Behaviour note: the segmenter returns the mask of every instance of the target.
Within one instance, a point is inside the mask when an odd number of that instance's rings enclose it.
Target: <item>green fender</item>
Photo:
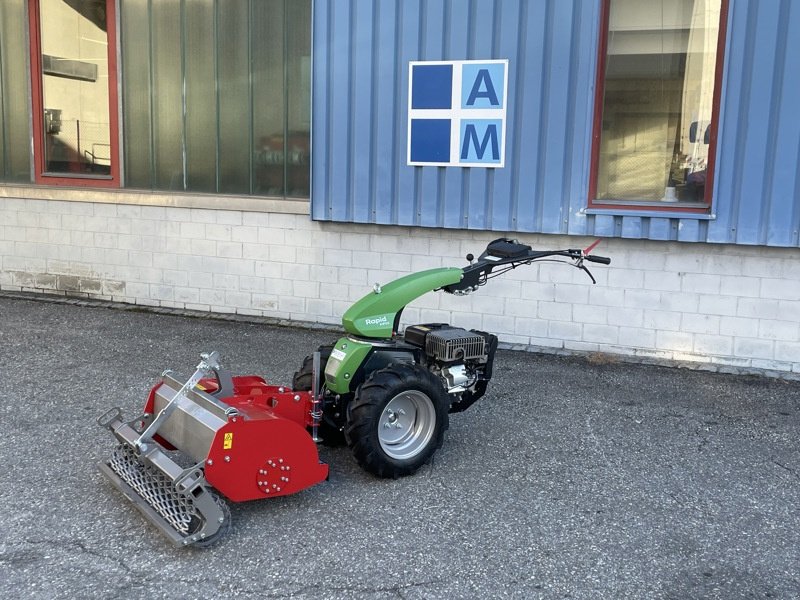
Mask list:
[[[355,303],[344,313],[342,321],[345,331],[350,334],[368,338],[383,339],[391,338],[396,319],[408,303],[429,292],[459,282],[463,275],[462,268],[444,267],[419,272],[402,277],[383,286],[376,286],[375,290]]]
[[[351,335],[378,340],[392,338],[395,321],[407,304],[426,293],[460,281],[463,274],[462,268],[438,268],[412,274],[402,277],[374,290],[351,306],[344,314],[342,320],[345,331]],[[343,337],[337,341],[328,360],[325,372],[326,388],[338,394],[350,393],[353,379],[358,369],[367,357],[373,346],[369,339],[359,340]]]
[[[325,381],[327,389],[337,394],[348,394],[351,390],[351,385],[355,374],[368,355],[372,348],[372,344],[343,337],[338,340],[332,350],[325,369]]]

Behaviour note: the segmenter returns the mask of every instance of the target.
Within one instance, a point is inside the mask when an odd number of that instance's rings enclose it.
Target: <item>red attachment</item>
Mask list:
[[[227,423],[217,430],[205,462],[205,477],[210,484],[226,497],[235,502],[293,494],[327,479],[329,466],[320,462],[317,447],[307,429],[314,423],[311,415],[313,395],[309,392],[268,385],[262,378],[255,376],[233,377],[234,395],[220,399],[226,404],[237,409],[239,415],[230,417]],[[205,379],[200,382],[201,387],[211,393],[217,389],[215,379]],[[150,393],[146,409],[152,412],[154,391]]]
[[[263,379],[253,376],[233,377],[235,395],[221,400],[239,411],[239,416],[230,418],[228,423],[217,431],[206,462],[205,474],[208,482],[232,501],[241,501],[292,494],[325,480],[328,475],[328,466],[320,463],[316,446],[306,428],[312,425],[311,409],[313,396],[308,392],[296,392],[279,387],[267,385]]]

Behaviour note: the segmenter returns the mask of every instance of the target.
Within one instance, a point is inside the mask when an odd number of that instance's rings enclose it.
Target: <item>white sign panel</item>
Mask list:
[[[410,62],[409,71],[408,164],[415,166],[503,167],[505,159],[505,141],[508,73],[508,60],[475,60],[471,61],[450,61]]]

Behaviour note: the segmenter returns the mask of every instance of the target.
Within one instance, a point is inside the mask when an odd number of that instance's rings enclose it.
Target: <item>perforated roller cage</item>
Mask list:
[[[177,493],[172,480],[157,469],[143,463],[138,459],[131,447],[121,444],[115,448],[107,465],[165,520],[178,532],[185,536],[190,536],[202,527],[205,518],[196,508],[194,495]],[[226,504],[215,497],[217,504],[225,515],[230,515]]]

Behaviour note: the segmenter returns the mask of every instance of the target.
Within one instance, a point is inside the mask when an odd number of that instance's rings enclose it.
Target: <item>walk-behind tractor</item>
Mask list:
[[[610,259],[589,254],[594,245],[584,250],[535,251],[518,241],[502,238],[491,242],[477,260],[469,254],[464,268],[437,268],[408,275],[383,286],[376,284],[372,292],[354,304],[342,317],[346,335],[308,357],[294,376],[292,388],[269,385],[258,376],[232,376],[220,366],[218,353],[203,354],[194,375],[184,381],[168,370],[151,390],[141,416],[126,422],[117,407],[98,418],[98,423],[112,431],[119,443],[110,458],[100,463],[101,470],[175,545],[210,545],[230,528],[231,519],[226,499],[235,502],[293,494],[327,479],[328,466],[320,462],[316,443],[347,443],[359,464],[375,476],[393,478],[412,474],[427,462],[442,444],[449,414],[465,410],[486,393],[498,340],[490,333],[437,323],[409,326],[398,336],[400,316],[406,305],[427,292],[439,290],[459,296],[474,292],[492,278],[517,267],[539,261],[562,261],[585,271],[595,281],[584,262],[610,264]]]

